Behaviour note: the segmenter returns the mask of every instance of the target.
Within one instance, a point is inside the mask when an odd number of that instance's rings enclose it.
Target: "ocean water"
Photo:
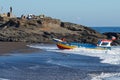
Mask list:
[[[90,27],[93,29],[101,33],[110,32],[116,32],[120,33],[120,27],[119,26],[115,27],[114,26],[112,27],[107,26],[109,27]]]
[[[55,44],[29,44],[31,45],[26,45],[31,49],[38,49],[37,51],[28,53],[24,53],[24,54],[18,51],[14,51],[12,52],[8,55],[4,55],[0,56],[0,80],[120,80],[120,46],[116,46],[112,47],[112,50],[91,50],[83,48],[76,49],[70,50],[59,50],[56,46]]]

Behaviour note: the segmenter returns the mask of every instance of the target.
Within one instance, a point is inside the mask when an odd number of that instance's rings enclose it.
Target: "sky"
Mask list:
[[[120,0],[0,0],[0,13],[5,13],[9,11],[10,6],[12,6],[13,12],[13,14],[17,16],[21,16],[22,14],[26,15],[29,14],[33,14],[38,15],[43,14],[47,16],[49,16],[53,18],[60,19],[61,21],[75,23],[83,25],[92,27],[95,26],[120,26]]]

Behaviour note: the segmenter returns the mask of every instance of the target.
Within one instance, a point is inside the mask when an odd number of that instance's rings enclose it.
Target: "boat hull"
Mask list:
[[[70,49],[81,48],[81,47],[69,45],[60,43],[58,43],[56,44],[59,49]],[[109,50],[107,49],[111,50],[111,48],[107,47],[109,48],[99,47],[96,47],[92,48],[87,48],[85,49],[89,49],[93,50],[91,49],[98,50]]]
[[[73,49],[78,47],[76,46],[72,46],[64,44],[58,43],[56,44],[59,49]]]

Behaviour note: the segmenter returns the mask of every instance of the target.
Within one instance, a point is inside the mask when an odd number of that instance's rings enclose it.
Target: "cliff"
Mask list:
[[[66,22],[62,22],[62,21],[58,19],[54,19],[50,17],[46,17],[42,18],[36,17],[38,18],[30,19],[14,18],[7,18],[9,19],[0,18],[0,41],[8,41],[15,42],[13,41],[22,42],[31,42],[48,43],[52,43],[52,39],[53,37],[56,38],[63,38],[63,37],[67,39],[67,41],[72,41],[83,42],[92,43],[96,44],[99,38],[100,39],[107,38],[107,36],[99,33],[94,30],[90,28],[85,26],[72,23]]]

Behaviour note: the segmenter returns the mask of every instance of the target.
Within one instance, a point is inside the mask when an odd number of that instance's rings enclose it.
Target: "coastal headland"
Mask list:
[[[89,27],[83,25],[71,23],[69,22],[64,22],[59,19],[54,19],[54,18],[43,15],[36,15],[38,16],[31,14],[26,15],[28,16],[22,15],[20,16],[22,17],[17,17],[13,16],[12,12],[12,8],[10,6],[10,13],[9,11],[6,15],[4,14],[0,15],[0,41],[5,42],[22,42],[39,43],[53,43],[52,38],[66,38],[67,41],[75,41],[85,43],[91,43],[96,44],[98,40],[99,39],[103,39],[107,38],[109,39],[112,37],[110,36],[114,36],[118,39],[113,42],[114,45],[119,45],[120,43],[120,33],[106,33],[102,34],[96,31]]]

